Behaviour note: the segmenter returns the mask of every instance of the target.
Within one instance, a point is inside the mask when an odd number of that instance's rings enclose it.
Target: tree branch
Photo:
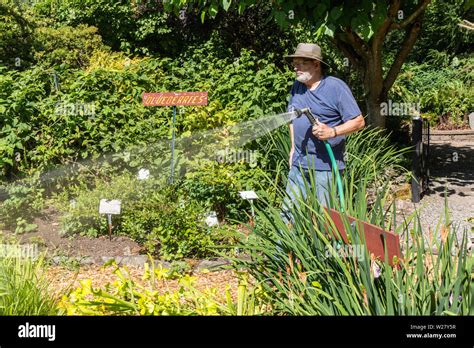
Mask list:
[[[392,23],[390,27],[390,30],[395,29],[400,29],[404,28],[408,25],[416,20],[425,10],[428,5],[431,1],[432,0],[422,0],[424,1],[420,1],[420,2],[415,10],[408,18],[404,20],[400,23]]]
[[[368,58],[368,49],[367,44],[349,27],[347,27],[342,30],[344,31],[340,33],[339,38],[343,41],[350,45],[355,51],[363,60],[367,60]]]
[[[418,35],[421,29],[421,19],[414,22],[410,28],[406,30],[407,32],[403,42],[402,46],[395,59],[384,81],[383,86],[383,93],[387,93],[395,81],[406,58],[412,49],[416,41]]]
[[[372,51],[380,51],[384,40],[387,34],[400,7],[400,0],[392,0],[387,13],[387,17],[382,24],[375,34],[372,38]]]
[[[363,71],[364,65],[364,61],[360,55],[356,52],[352,46],[343,40],[341,38],[342,33],[341,33],[334,35],[334,41],[336,45],[344,54],[349,60],[353,66],[362,71]]]

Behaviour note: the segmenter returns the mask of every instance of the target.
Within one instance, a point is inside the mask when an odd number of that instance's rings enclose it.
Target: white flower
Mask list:
[[[379,265],[377,264],[375,260],[373,260],[372,263],[371,267],[372,269],[372,273],[375,279],[379,278],[381,274],[381,269]]]
[[[143,168],[139,170],[138,174],[138,178],[139,180],[143,180],[148,179],[150,175],[150,171],[146,169],[143,169]]]
[[[71,209],[75,209],[77,205],[77,204],[76,200],[72,199],[71,201],[70,199],[70,205]]]
[[[215,211],[211,211],[207,216],[205,220],[205,223],[210,227],[218,225],[218,220],[217,215]]]

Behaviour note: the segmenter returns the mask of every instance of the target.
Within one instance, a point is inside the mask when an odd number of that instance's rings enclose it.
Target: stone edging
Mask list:
[[[55,256],[50,259],[54,265],[60,265],[66,262],[78,262],[81,266],[96,265],[102,265],[114,258],[118,266],[130,266],[142,268],[145,263],[149,263],[149,259],[147,255],[136,255],[134,256],[120,256],[112,257],[108,256],[94,257],[67,257]],[[206,269],[210,271],[220,270],[223,266],[227,266],[231,264],[231,260],[223,258],[218,258],[213,260],[200,260],[189,267],[194,271]],[[164,260],[154,260],[155,267],[161,266],[168,269],[172,268],[172,263]],[[187,262],[183,260],[182,262]]]
[[[465,130],[434,130],[430,131],[430,141],[447,141],[451,140],[458,141],[474,141],[474,130],[470,130],[469,129]]]
[[[464,129],[460,130],[430,130],[430,135],[474,135],[474,130],[467,129]]]

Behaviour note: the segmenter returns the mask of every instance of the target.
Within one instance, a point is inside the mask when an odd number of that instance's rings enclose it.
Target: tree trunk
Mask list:
[[[386,115],[381,115],[382,103],[387,101],[388,92],[395,81],[405,60],[412,49],[420,32],[424,10],[431,0],[420,0],[415,10],[409,15],[404,18],[401,22],[397,21],[396,17],[400,8],[400,0],[390,0],[390,5],[388,10],[387,17],[377,31],[368,41],[364,41],[350,26],[339,29],[336,33],[334,39],[337,46],[349,60],[353,66],[357,68],[363,81],[367,111],[367,120],[369,124],[375,127],[385,128],[386,120]],[[383,73],[382,64],[382,51],[383,43],[389,31],[395,29],[405,31],[405,36],[398,52],[390,68],[386,74]]]
[[[367,57],[363,73],[364,79],[363,79],[367,112],[367,119],[369,124],[374,127],[385,128],[385,116],[381,115],[381,103],[387,98],[383,94],[383,81],[381,52],[373,46],[368,46],[370,47],[367,53]]]
[[[377,97],[373,97],[369,95],[366,99],[367,114],[368,118],[368,123],[373,126],[376,127],[385,128],[385,120],[386,122],[385,116],[381,115],[381,102],[379,98]]]

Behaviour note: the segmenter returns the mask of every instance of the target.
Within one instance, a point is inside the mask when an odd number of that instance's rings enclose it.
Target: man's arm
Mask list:
[[[337,136],[342,135],[346,135],[355,132],[364,128],[365,126],[365,121],[363,116],[361,115],[360,115],[342,124],[335,127],[332,127],[335,129]]]
[[[360,130],[365,127],[365,121],[363,116],[361,115],[349,120],[342,124],[332,128],[322,123],[318,123],[318,125],[312,128],[312,134],[316,137],[321,140],[327,140],[336,136],[342,135],[346,135],[354,132]]]

